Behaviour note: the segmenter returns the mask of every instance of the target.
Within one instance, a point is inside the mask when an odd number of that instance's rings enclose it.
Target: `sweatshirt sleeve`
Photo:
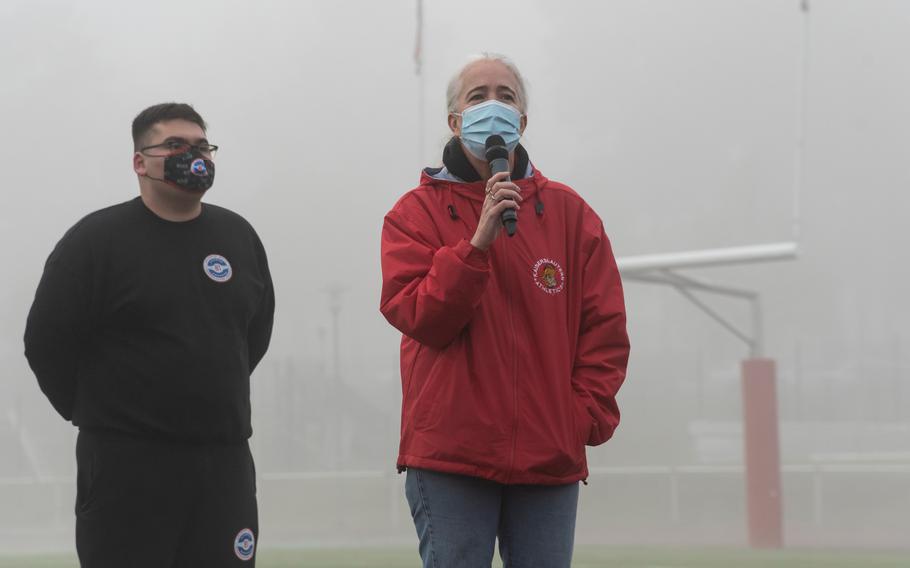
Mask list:
[[[596,228],[586,247],[589,251],[583,273],[583,283],[581,325],[572,378],[573,387],[578,395],[580,418],[591,423],[587,444],[593,446],[606,442],[612,435],[620,420],[620,414],[615,397],[625,378],[630,346],[626,328],[626,319],[622,286],[619,274],[609,241],[598,218]]]
[[[273,284],[268,265],[267,258],[264,248],[259,238],[255,237],[256,252],[265,285],[257,311],[250,323],[248,330],[249,368],[250,375],[264,356],[269,346],[273,326],[275,306],[275,296]]]
[[[423,344],[440,349],[452,342],[470,321],[487,285],[490,273],[489,253],[478,249],[463,239],[453,246],[437,245],[429,231],[421,229],[394,209],[385,218],[381,241],[382,287],[380,310],[387,320],[404,334]]]
[[[90,316],[87,280],[88,276],[75,273],[66,267],[52,254],[46,265],[27,319],[24,341],[26,358],[37,378],[40,387],[58,413],[67,420],[71,420],[76,391],[78,366],[86,347]]]

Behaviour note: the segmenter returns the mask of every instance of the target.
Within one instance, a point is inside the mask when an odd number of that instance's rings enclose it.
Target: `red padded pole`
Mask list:
[[[782,507],[775,361],[771,359],[756,358],[744,360],[742,364],[742,384],[745,466],[749,544],[756,548],[779,548],[783,546]]]

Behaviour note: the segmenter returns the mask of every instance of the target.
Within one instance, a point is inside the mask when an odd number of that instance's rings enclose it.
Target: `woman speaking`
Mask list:
[[[569,567],[571,562],[579,486],[587,477],[585,445],[599,445],[611,438],[620,416],[615,397],[625,377],[629,349],[621,281],[601,219],[573,189],[545,177],[533,164],[519,140],[527,125],[527,95],[521,73],[507,58],[486,54],[469,62],[451,81],[447,89],[448,125],[453,135],[443,150],[443,167],[423,170],[419,186],[405,194],[385,217],[381,242],[383,281],[380,311],[401,333],[402,415],[398,469],[407,471],[406,494],[419,538],[419,551],[425,567],[490,567],[497,538],[505,567]],[[518,221],[504,231],[502,214],[512,211]]]

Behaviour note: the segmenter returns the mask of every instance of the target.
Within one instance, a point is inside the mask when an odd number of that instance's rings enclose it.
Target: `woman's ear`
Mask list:
[[[524,135],[523,134],[526,128],[527,124],[527,116],[526,114],[522,114],[520,120],[520,134]]]
[[[461,124],[461,117],[456,115],[453,113],[449,113],[448,118],[448,125],[452,133],[456,136],[460,136]]]

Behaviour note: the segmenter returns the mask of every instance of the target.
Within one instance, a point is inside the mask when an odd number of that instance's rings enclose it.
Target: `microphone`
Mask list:
[[[498,135],[490,135],[485,142],[485,157],[489,164],[492,175],[502,172],[509,172],[508,151],[502,137]],[[505,209],[501,215],[501,220],[506,232],[510,237],[514,235],[517,229],[517,215],[515,209]],[[505,180],[510,180],[510,177],[506,177]]]

